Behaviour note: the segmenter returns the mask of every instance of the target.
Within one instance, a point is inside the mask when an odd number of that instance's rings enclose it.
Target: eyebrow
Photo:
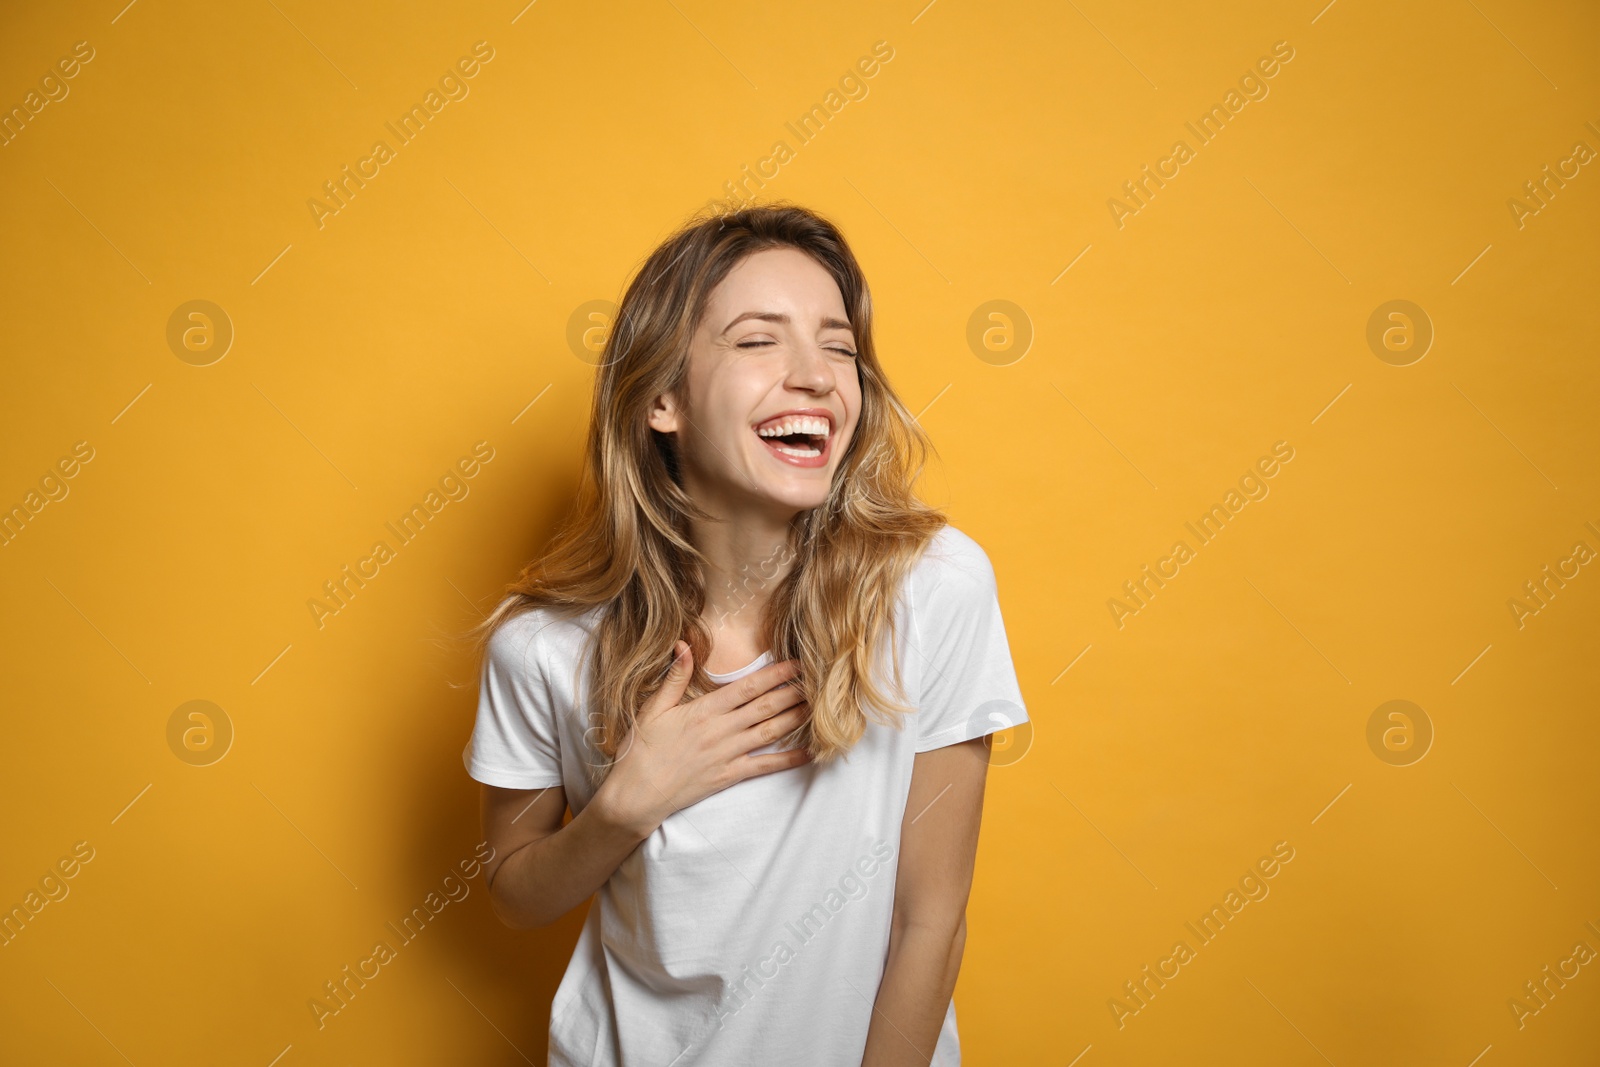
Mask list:
[[[731,321],[722,332],[723,336],[740,322],[750,319],[754,319],[786,325],[791,324],[791,318],[787,314],[772,312],[750,311],[742,314]],[[821,324],[824,329],[835,329],[852,330],[850,324],[846,321],[830,317],[825,317]]]

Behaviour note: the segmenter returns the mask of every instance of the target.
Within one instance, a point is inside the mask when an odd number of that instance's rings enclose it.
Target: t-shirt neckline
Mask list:
[[[721,673],[707,672],[708,677],[719,684],[724,684],[745,676],[767,665],[772,660],[772,652],[769,650],[763,653],[750,663],[731,672]]]

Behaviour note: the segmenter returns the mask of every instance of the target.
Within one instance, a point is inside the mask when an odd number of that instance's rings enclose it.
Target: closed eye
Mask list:
[[[751,340],[737,343],[735,347],[745,348],[775,345],[776,342],[764,340]],[[827,351],[832,351],[851,358],[856,358],[858,353],[848,348],[840,347],[829,347]]]

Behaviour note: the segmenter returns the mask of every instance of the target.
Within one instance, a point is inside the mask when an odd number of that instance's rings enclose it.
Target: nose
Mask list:
[[[786,383],[790,388],[821,395],[832,391],[837,387],[836,370],[825,349],[815,345],[800,345],[791,350]]]

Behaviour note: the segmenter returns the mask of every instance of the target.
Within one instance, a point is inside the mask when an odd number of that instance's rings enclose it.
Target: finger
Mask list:
[[[779,712],[742,730],[737,737],[738,751],[747,753],[757,748],[773,743],[786,736],[804,722],[809,714],[809,704],[803,702],[797,706]]]
[[[727,716],[732,726],[737,729],[748,728],[806,701],[806,695],[799,685],[790,685],[770,689],[755,699],[732,710]]]
[[[688,644],[680,640],[673,645],[674,658],[661,686],[640,712],[639,719],[642,720],[680,703],[693,672],[693,654]]]
[[[744,778],[755,777],[788,769],[813,762],[808,750],[802,747],[781,752],[743,756],[734,762],[741,771]]]
[[[777,688],[791,682],[798,676],[800,665],[798,660],[785,660],[765,667],[744,678],[724,685],[706,697],[715,711],[729,711],[759,698],[770,691],[788,692],[799,688],[791,684],[787,690]]]

